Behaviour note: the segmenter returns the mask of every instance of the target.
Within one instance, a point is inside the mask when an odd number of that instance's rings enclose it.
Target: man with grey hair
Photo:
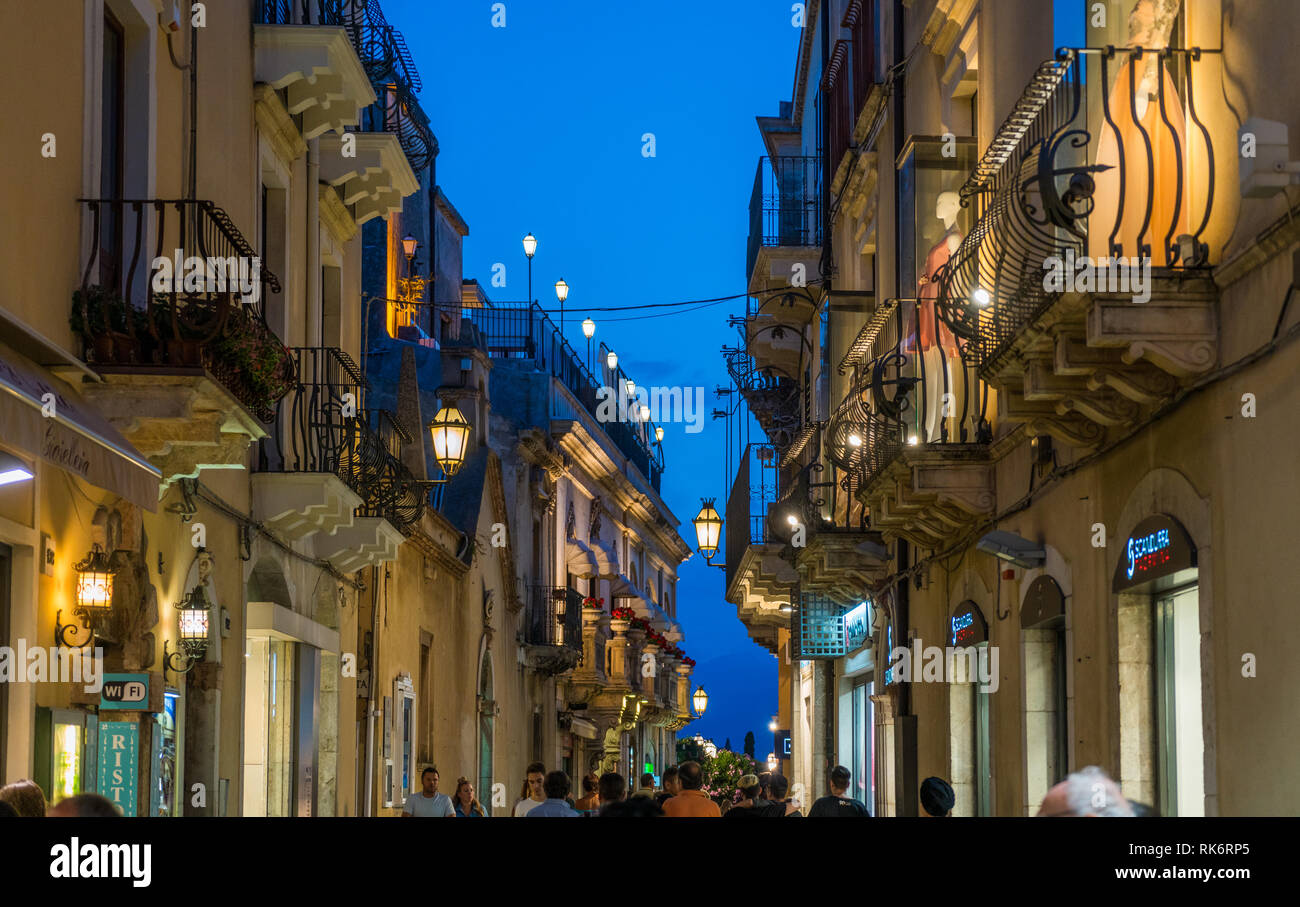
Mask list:
[[[1102,769],[1096,766],[1089,766],[1070,774],[1067,778],[1050,789],[1043,800],[1037,817],[1134,817],[1134,811],[1122,794],[1119,787]]]

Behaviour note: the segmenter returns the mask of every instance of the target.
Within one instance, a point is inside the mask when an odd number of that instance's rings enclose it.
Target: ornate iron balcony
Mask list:
[[[981,217],[941,272],[937,307],[941,318],[959,339],[965,357],[983,369],[1062,294],[1045,286],[1046,269],[1079,259],[1149,261],[1153,268],[1188,270],[1208,266],[1211,251],[1204,240],[1215,200],[1215,156],[1210,134],[1198,113],[1194,92],[1202,51],[1198,49],[1107,48],[1103,49],[1063,49],[1040,68],[960,192],[964,205],[976,203]],[[1083,59],[1095,55],[1096,67],[1083,74]]]
[[[278,25],[319,25],[340,26],[344,25],[344,7],[346,0],[259,0],[254,8],[255,24]]]
[[[583,596],[575,590],[569,588],[534,585],[531,589],[525,625],[525,644],[563,648],[580,651],[582,646],[581,630]]]
[[[254,416],[265,423],[274,417],[276,402],[292,388],[295,380],[294,362],[287,349],[264,321],[265,295],[280,292],[280,284],[221,208],[206,200],[120,199],[81,199],[90,219],[91,253],[74,299],[70,323],[83,342],[83,359],[102,370],[166,367],[208,370]],[[154,290],[155,280],[166,275],[153,264],[165,265],[172,278],[166,291]]]
[[[746,268],[746,279],[752,274],[759,249],[766,246],[819,247],[822,243],[821,183],[822,176],[821,158],[813,156],[760,157],[756,170],[749,208],[750,220]]]

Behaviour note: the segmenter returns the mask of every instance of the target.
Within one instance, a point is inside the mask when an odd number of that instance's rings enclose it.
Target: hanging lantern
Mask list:
[[[723,520],[714,507],[714,499],[702,499],[703,506],[699,514],[692,521],[696,529],[698,550],[706,559],[710,559],[717,553]]]
[[[110,565],[108,555],[97,542],[87,557],[74,566],[77,575],[77,607],[84,610],[88,617],[92,618],[105,616],[111,611],[114,577],[115,572]]]
[[[447,477],[453,476],[464,463],[470,428],[465,418],[454,404],[441,408],[429,425],[433,443],[435,458]]]
[[[179,637],[180,645],[186,655],[195,660],[202,659],[207,650],[211,606],[203,586],[198,585],[176,605],[179,612]]]
[[[699,685],[693,695],[693,704],[697,717],[702,716],[707,708],[708,700],[708,696],[703,687]]]

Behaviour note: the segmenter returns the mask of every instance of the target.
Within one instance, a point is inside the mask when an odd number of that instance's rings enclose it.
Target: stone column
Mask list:
[[[604,613],[599,606],[589,606],[584,604],[582,611],[582,664],[574,673],[576,678],[594,679],[603,675],[603,665],[599,656],[597,641]]]
[[[609,675],[607,679],[607,684],[610,688],[623,689],[627,688],[626,673],[627,640],[626,635],[630,627],[630,621],[625,619],[610,619],[609,628],[614,635],[607,643],[611,650]]]
[[[651,705],[658,706],[655,686],[656,678],[661,667],[658,657],[660,650],[659,646],[653,643],[646,643],[642,649],[642,656],[637,668],[640,686],[644,696],[650,701]],[[650,669],[647,673],[646,665],[650,665]],[[650,658],[646,659],[647,654]]]
[[[691,666],[684,664],[680,664],[676,666],[677,700],[677,705],[680,715],[688,720],[691,716],[690,685]]]

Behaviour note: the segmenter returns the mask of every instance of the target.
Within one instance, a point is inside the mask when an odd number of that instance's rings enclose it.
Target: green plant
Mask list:
[[[207,353],[215,371],[230,375],[252,399],[245,400],[263,415],[292,388],[295,378],[292,358],[283,344],[260,320],[242,311],[233,312],[226,330],[207,346]]]
[[[709,796],[721,803],[733,804],[744,798],[739,783],[744,774],[757,774],[757,767],[754,759],[743,753],[735,753],[723,748],[713,757],[707,757],[701,764],[704,770],[705,783],[704,788]]]
[[[99,285],[90,285],[73,291],[73,304],[69,319],[70,328],[80,336],[88,340],[104,334],[105,314],[108,321],[108,332],[127,333],[129,318],[137,336],[148,332],[147,314],[128,305],[116,289]]]

